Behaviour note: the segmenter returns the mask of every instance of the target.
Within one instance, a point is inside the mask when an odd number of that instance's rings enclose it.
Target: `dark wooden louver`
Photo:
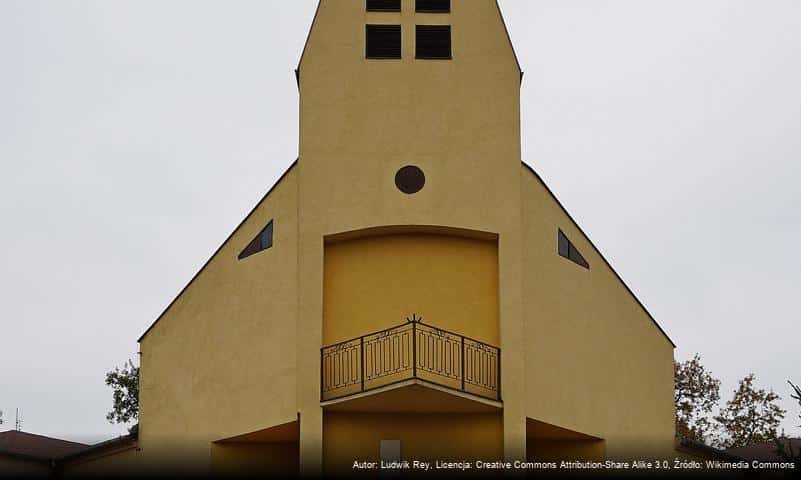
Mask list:
[[[450,0],[416,0],[416,12],[427,13],[450,13]]]
[[[366,25],[366,57],[374,59],[397,59],[401,58],[401,25]]]
[[[397,12],[401,11],[401,0],[366,0],[366,11],[389,12]]]
[[[581,266],[589,269],[589,264],[574,245],[570,241],[561,230],[558,230],[558,252],[560,256],[564,257]]]
[[[423,59],[448,59],[452,58],[451,43],[451,27],[448,25],[418,25],[416,28],[416,58]]]
[[[273,220],[270,220],[266,227],[245,247],[238,257],[241,260],[247,257],[272,247],[273,243]]]

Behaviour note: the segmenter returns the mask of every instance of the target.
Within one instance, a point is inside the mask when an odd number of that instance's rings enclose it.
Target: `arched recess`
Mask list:
[[[498,238],[496,234],[478,231],[430,226],[388,226],[348,232],[327,236],[325,240],[323,319],[323,345],[330,345],[401,324],[412,314],[420,315],[427,324],[499,347],[498,264]]]

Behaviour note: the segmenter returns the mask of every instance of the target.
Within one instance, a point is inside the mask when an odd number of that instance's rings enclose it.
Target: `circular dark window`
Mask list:
[[[396,174],[395,179],[395,183],[398,189],[404,193],[409,194],[414,194],[421,190],[425,184],[425,176],[421,169],[415,166],[408,165],[401,168]]]

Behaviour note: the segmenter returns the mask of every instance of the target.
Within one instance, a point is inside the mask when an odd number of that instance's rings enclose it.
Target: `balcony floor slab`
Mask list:
[[[496,412],[504,407],[502,403],[437,385],[420,379],[413,378],[372,390],[355,394],[349,396],[321,402],[321,406],[327,411],[370,412],[408,413],[481,413]]]

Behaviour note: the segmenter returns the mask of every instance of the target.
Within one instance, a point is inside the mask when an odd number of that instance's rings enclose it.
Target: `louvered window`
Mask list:
[[[240,260],[272,247],[273,243],[273,220],[270,220],[266,226],[243,250],[238,257]]]
[[[416,58],[421,59],[452,59],[451,42],[451,27],[448,25],[418,25],[416,28]]]
[[[450,0],[416,0],[416,12],[425,13],[450,13]]]
[[[585,268],[589,268],[589,264],[577,249],[561,230],[558,230],[558,254],[563,257]]]
[[[397,12],[401,11],[401,0],[366,0],[366,11],[385,12]]]
[[[366,25],[366,57],[373,59],[397,59],[401,58],[401,29],[400,25]]]

